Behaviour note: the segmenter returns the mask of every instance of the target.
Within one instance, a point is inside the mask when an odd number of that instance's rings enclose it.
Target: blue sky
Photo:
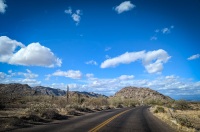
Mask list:
[[[107,1],[103,0],[16,0],[0,0],[0,83],[26,83],[32,86],[42,85],[65,90],[68,84],[71,90],[75,90],[93,92],[109,95],[113,95],[117,91],[126,86],[130,86],[147,87],[151,88],[176,99],[198,99],[200,95],[200,73],[199,69],[200,61],[200,50],[199,46],[200,30],[200,0],[194,0],[190,1],[186,0],[136,0],[132,1],[114,0]]]

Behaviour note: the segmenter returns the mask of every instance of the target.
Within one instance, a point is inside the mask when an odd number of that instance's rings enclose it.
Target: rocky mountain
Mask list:
[[[46,95],[61,96],[66,95],[66,91],[64,90],[51,88],[49,87],[38,86],[31,88],[37,92],[41,93],[42,95]]]
[[[25,84],[12,83],[10,84],[0,84],[0,94],[3,95],[19,96],[27,96],[36,95],[40,94],[40,93],[32,89],[29,85]]]
[[[160,93],[149,88],[145,88],[131,87],[126,87],[122,89],[115,94],[114,97],[126,98],[130,99],[130,98],[140,101],[146,101],[152,100],[159,101],[157,100],[164,102],[173,101],[173,99],[171,99],[171,98]]]

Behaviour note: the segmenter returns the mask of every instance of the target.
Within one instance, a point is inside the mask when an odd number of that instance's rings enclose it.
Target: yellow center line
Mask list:
[[[127,112],[131,109],[124,111],[108,119],[97,126],[88,131],[89,132],[96,132],[110,122],[119,116],[125,113],[126,112]]]

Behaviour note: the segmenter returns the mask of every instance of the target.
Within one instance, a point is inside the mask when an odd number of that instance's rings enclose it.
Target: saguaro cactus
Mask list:
[[[69,86],[67,84],[67,94],[66,92],[67,99],[67,103],[69,103]]]

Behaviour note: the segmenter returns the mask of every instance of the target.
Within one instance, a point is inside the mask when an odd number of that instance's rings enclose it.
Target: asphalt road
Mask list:
[[[38,125],[28,128],[24,128],[15,130],[13,131],[22,132],[88,132],[88,131],[92,132],[96,131],[107,132],[107,131],[112,132],[173,132],[174,130],[172,129],[166,124],[155,117],[148,111],[148,107],[146,106],[140,106],[142,107],[131,108],[115,109],[102,111],[100,112],[90,113],[85,115],[62,121],[51,123],[44,125]]]

